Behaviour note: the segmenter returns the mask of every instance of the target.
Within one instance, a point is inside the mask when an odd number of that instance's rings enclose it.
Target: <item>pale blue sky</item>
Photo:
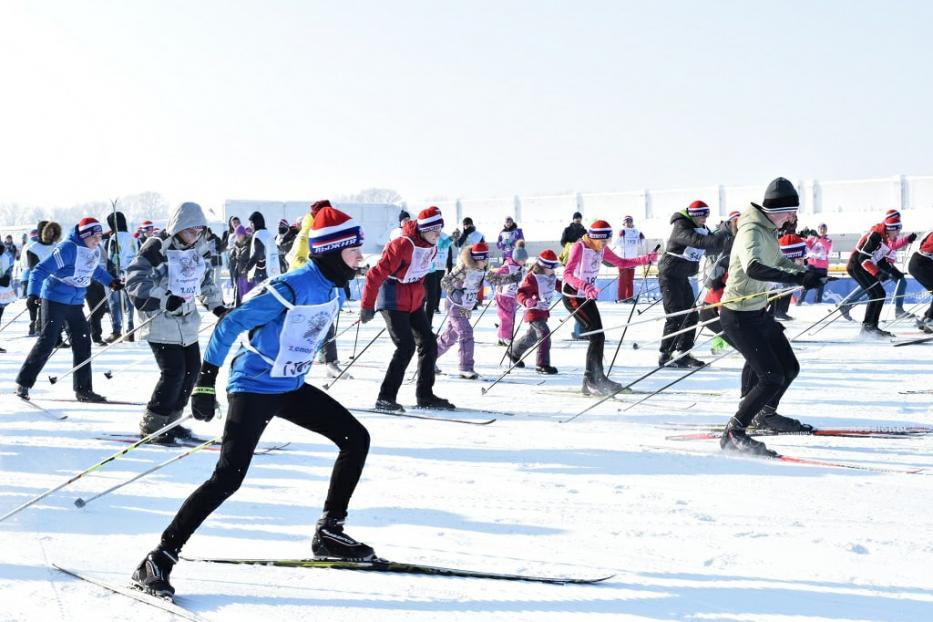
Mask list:
[[[379,186],[396,188],[406,199],[689,187],[704,184],[765,184],[773,177],[837,179],[933,173],[933,89],[931,85],[933,2],[437,2],[116,1],[0,2],[0,201],[69,203],[149,190],[214,206],[226,198],[306,199]]]

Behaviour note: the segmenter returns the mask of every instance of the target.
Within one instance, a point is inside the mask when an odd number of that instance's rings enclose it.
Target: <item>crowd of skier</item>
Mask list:
[[[608,399],[625,389],[605,370],[605,335],[598,300],[638,304],[653,264],[664,311],[658,366],[691,369],[708,365],[693,355],[699,330],[711,331],[714,356],[732,348],[744,357],[740,400],[719,441],[724,450],[767,456],[776,455],[748,431],[810,431],[810,425],[778,413],[780,400],[801,369],[783,329],[793,295],[801,305],[811,291],[819,304],[829,279],[833,242],[824,223],[814,230],[797,228],[798,195],[792,183],[779,177],[769,184],[761,202],[730,213],[713,231],[707,225],[711,208],[699,199],[673,214],[663,250],[651,249],[629,215],[618,230],[601,218],[586,224],[577,212],[556,245],[530,257],[521,227],[509,216],[496,239],[487,240],[468,217],[448,235],[442,210],[432,206],[412,215],[404,210],[376,262],[363,267],[364,232],[359,223],[326,200],[315,202],[297,222],[280,221],[273,236],[260,212],[230,219],[221,237],[211,232],[201,206],[189,201],[178,206],[162,229],[145,220],[131,233],[125,216],[115,208],[104,225],[91,215],[66,227],[42,220],[23,246],[0,245],[0,310],[24,296],[33,345],[15,380],[17,394],[26,401],[43,367],[58,348],[72,349],[72,385],[77,401],[106,402],[92,387],[92,342],[106,348],[139,335],[147,341],[160,372],[139,422],[140,432],[164,443],[192,437],[180,421],[188,403],[195,418],[210,421],[217,407],[216,378],[234,348],[226,389],[228,407],[219,459],[212,475],[190,495],[132,577],[139,588],[161,597],[175,593],[168,578],[182,548],[203,521],[241,485],[263,430],[275,416],[325,436],[339,448],[322,514],[312,541],[315,556],[369,561],[375,551],[343,531],[349,502],[363,469],[370,441],[366,428],[338,400],[304,380],[316,358],[325,363],[331,379],[347,375],[337,362],[335,320],[357,281],[361,325],[380,315],[395,349],[373,403],[376,410],[401,414],[398,394],[411,359],[416,355],[415,390],[418,408],[452,410],[456,406],[434,391],[439,359],[456,345],[458,376],[476,380],[474,316],[496,306],[497,342],[514,368],[534,351],[535,371],[546,377],[559,373],[550,360],[551,314],[560,303],[573,321],[575,338],[587,340],[580,393]],[[862,296],[868,297],[860,334],[872,338],[892,336],[879,325],[886,280],[894,281],[895,316],[902,317],[907,280],[895,261],[899,250],[912,248],[918,234],[902,235],[901,214],[891,209],[856,242],[844,270],[860,286],[836,308],[846,318]],[[927,291],[933,290],[933,232],[924,234],[906,269]],[[915,323],[924,333],[933,333],[933,303]],[[104,340],[100,323],[105,312],[111,316],[112,333]],[[214,326],[203,354],[198,336]],[[619,270],[615,278],[600,277],[603,265]],[[216,325],[205,323],[199,307],[216,317]],[[230,281],[220,280],[225,265]]]

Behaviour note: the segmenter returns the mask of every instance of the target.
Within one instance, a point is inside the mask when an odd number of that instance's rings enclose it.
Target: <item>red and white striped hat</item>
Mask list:
[[[470,252],[471,256],[474,261],[480,261],[488,259],[489,253],[489,249],[486,243],[482,241],[474,244],[470,247]]]
[[[890,231],[894,230],[898,230],[902,228],[901,217],[900,212],[895,209],[891,209],[886,212],[884,220],[885,229]]]
[[[558,258],[554,251],[547,249],[540,253],[536,260],[539,265],[544,268],[555,269],[558,264]]]
[[[311,254],[318,255],[345,248],[359,246],[363,244],[364,237],[362,229],[350,216],[332,207],[324,207],[318,211],[314,218],[309,237],[309,243]]]
[[[151,220],[144,220],[141,224],[139,228],[142,229],[151,229],[155,226]]]
[[[435,206],[431,206],[419,212],[417,220],[417,229],[420,233],[442,229],[444,225],[442,214],[439,208]]]
[[[695,200],[687,208],[687,214],[691,217],[695,217],[708,216],[710,213],[710,208],[706,203],[700,200]]]
[[[734,210],[729,213],[727,220],[727,222],[730,222],[737,219],[741,216],[741,212],[737,210]]]
[[[587,235],[590,239],[597,240],[606,240],[612,238],[612,228],[610,224],[604,220],[595,220],[588,229]]]
[[[83,239],[96,235],[102,234],[102,227],[99,222],[99,221],[92,217],[84,217],[79,222],[77,226],[77,230],[79,237]]]

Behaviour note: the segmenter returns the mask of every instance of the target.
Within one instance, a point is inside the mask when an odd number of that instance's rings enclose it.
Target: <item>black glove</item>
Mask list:
[[[907,237],[909,243],[913,243],[917,238],[917,234],[915,232],[911,232]]]
[[[175,295],[171,294],[167,299],[165,305],[166,310],[172,312],[176,310],[184,304],[184,299]]]
[[[34,307],[38,307],[40,304],[40,296],[33,294],[27,295],[27,306]]]
[[[371,309],[367,309],[363,308],[360,313],[360,321],[364,324],[372,320],[375,316],[375,311]]]
[[[0,278],[0,287],[7,287],[10,285],[11,281],[11,275],[8,273],[1,277]]]
[[[110,289],[114,291],[119,291],[123,289],[125,285],[122,280],[118,279],[113,279],[110,284]]]
[[[800,283],[806,289],[813,289],[818,288],[825,284],[828,278],[814,271],[808,271],[803,274]]]
[[[219,318],[222,318],[230,309],[227,307],[221,305],[216,307],[212,311],[212,313]]]
[[[219,369],[217,366],[204,361],[201,366],[199,377],[197,383],[192,392],[190,402],[192,413],[195,418],[202,421],[210,421],[214,416],[216,408],[216,394],[215,387],[216,379]]]

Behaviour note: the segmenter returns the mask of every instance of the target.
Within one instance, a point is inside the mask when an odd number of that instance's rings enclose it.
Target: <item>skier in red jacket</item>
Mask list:
[[[454,409],[454,404],[433,394],[437,350],[436,339],[423,308],[425,291],[423,281],[426,274],[433,269],[436,246],[444,224],[441,212],[437,207],[430,207],[418,213],[418,219],[407,222],[402,228],[402,235],[387,243],[379,260],[367,273],[361,304],[361,320],[364,324],[373,318],[376,310],[381,312],[396,350],[389,364],[376,404],[377,409],[398,412],[405,410],[396,400],[406,368],[417,348],[418,356],[418,374],[416,388],[417,405],[424,408]]]

